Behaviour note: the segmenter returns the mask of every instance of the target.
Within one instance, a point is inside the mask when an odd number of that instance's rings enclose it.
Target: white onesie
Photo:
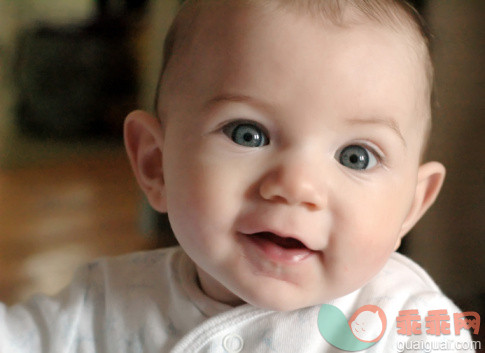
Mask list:
[[[321,305],[288,312],[281,312],[259,309],[247,304],[234,308],[208,298],[197,286],[195,266],[180,247],[175,247],[98,260],[82,268],[68,287],[55,297],[37,296],[27,303],[8,308],[0,304],[0,353],[7,353],[65,353],[111,353],[212,352],[216,353],[261,352],[343,352],[327,342],[320,332],[318,321],[336,320],[332,317],[319,317]],[[365,352],[400,352],[404,351],[471,352],[471,340],[468,330],[462,329],[459,336],[454,333],[453,314],[461,311],[444,296],[423,269],[407,258],[397,253],[392,255],[387,264],[373,280],[361,289],[328,303],[340,310],[348,320],[357,309],[365,305],[375,305],[382,309],[387,319],[387,326],[381,339]],[[446,309],[449,316],[450,334],[431,335],[426,333],[427,328],[425,318],[430,310]],[[421,335],[399,334],[396,320],[401,310],[417,310],[420,317]]]

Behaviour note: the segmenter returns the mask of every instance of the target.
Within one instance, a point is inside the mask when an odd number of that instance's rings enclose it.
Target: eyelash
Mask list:
[[[376,157],[380,165],[384,165],[386,161],[386,156],[382,150],[383,149],[379,148],[373,144],[366,143],[365,145]]]
[[[368,150],[374,154],[374,155],[378,160],[380,162],[384,161],[385,157],[385,156],[381,149],[374,144],[366,141],[358,140],[348,144],[344,147],[352,145],[357,145],[362,147]]]
[[[235,143],[237,143],[234,139],[234,135],[236,128],[245,126],[251,128],[251,127],[261,132],[261,136],[263,143],[261,146],[250,146],[252,147],[262,147],[270,143],[270,139],[269,134],[266,128],[260,124],[254,121],[250,120],[241,119],[237,119],[229,122],[225,124],[220,129],[223,133]]]
[[[368,143],[357,141],[345,145],[337,150],[334,157],[337,162],[343,166],[349,169],[360,172],[367,172],[376,168],[384,165],[384,154],[376,147]],[[363,158],[359,158],[359,149],[363,150],[364,154]],[[353,151],[350,153],[347,151]]]

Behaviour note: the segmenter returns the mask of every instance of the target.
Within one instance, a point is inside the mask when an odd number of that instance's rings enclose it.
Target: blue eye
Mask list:
[[[267,136],[263,130],[258,126],[254,124],[250,123],[239,123],[235,124],[231,124],[224,128],[223,132],[231,138],[233,142],[242,146],[249,147],[261,147],[268,144],[269,140]]]
[[[361,146],[357,145],[350,145],[341,150],[338,157],[339,162],[344,166],[356,170],[366,170],[371,168],[375,166],[377,162],[375,155],[367,149]]]

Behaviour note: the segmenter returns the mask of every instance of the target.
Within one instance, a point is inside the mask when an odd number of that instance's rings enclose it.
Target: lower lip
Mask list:
[[[315,252],[307,248],[284,248],[278,245],[273,242],[261,237],[244,235],[249,241],[249,242],[261,252],[269,259],[274,262],[282,263],[287,264],[296,264],[300,263],[315,254]]]

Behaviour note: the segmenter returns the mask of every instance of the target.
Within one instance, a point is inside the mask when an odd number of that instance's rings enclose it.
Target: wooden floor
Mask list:
[[[155,247],[153,242],[142,236],[139,231],[140,207],[140,196],[123,150],[119,150],[66,160],[62,163],[49,166],[25,168],[7,171],[0,171],[0,301],[10,304],[24,300],[36,292],[55,293],[67,283],[78,266],[100,256],[121,254],[131,251]]]

